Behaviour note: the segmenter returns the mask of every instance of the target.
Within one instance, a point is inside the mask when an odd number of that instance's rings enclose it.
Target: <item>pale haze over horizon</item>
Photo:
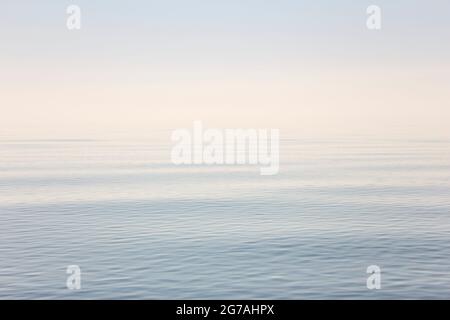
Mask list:
[[[45,1],[33,2],[19,0],[2,3],[0,14],[0,139],[50,139],[83,138],[148,137],[159,131],[192,126],[193,120],[200,120],[208,127],[275,128],[300,138],[336,135],[369,135],[382,138],[450,138],[450,2],[442,0],[429,1],[315,1],[311,3],[291,0],[273,1],[240,0],[224,1],[94,1]],[[66,27],[66,7],[74,3],[81,8],[82,30],[69,31]],[[366,8],[373,3],[382,8],[382,30],[368,31]]]

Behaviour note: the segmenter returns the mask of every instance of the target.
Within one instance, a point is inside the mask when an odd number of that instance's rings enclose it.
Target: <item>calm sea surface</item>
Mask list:
[[[0,141],[0,298],[122,299],[183,298],[207,299],[254,298],[312,299],[329,298],[345,299],[356,298],[369,299],[450,298],[450,141],[326,140],[293,140],[282,140],[280,173],[275,176],[260,176],[258,166],[175,166],[170,163],[170,142],[136,141]],[[82,270],[81,291],[71,291],[66,288],[66,267],[77,264]],[[381,290],[367,290],[366,267],[377,264],[381,269]]]

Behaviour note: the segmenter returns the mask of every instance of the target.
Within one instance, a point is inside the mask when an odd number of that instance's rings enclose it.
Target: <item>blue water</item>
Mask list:
[[[63,141],[0,141],[0,299],[87,299],[96,298],[109,299],[248,298],[293,299],[350,298],[373,299],[450,298],[450,141],[399,141],[359,139],[339,140],[291,140],[282,140],[280,173],[275,176],[261,176],[256,166],[175,166],[170,163],[170,141],[157,142],[148,140],[130,141],[69,140]],[[81,291],[66,289],[66,267],[78,264],[82,271]],[[381,290],[368,290],[366,286],[366,267],[377,264],[381,269]]]

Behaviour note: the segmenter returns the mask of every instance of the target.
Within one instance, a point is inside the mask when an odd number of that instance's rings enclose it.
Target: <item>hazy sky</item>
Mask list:
[[[343,134],[368,134],[384,137],[450,137],[450,0],[421,1],[407,0],[346,1],[328,0],[303,1],[297,0],[226,0],[108,1],[104,0],[50,1],[0,0],[0,139],[83,138],[94,137],[151,136],[155,130],[190,127],[193,120],[201,120],[209,127],[277,128],[301,137]],[[372,32],[366,28],[366,8],[373,3],[382,8],[382,30]],[[70,32],[66,27],[66,7],[71,4],[79,5],[82,11],[82,29]]]

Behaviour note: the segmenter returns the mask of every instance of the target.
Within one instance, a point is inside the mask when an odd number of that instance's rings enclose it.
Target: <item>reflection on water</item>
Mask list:
[[[170,142],[130,141],[0,141],[0,298],[16,299],[63,298],[126,298],[271,298],[276,299],[361,298],[365,299],[394,298],[450,298],[450,141],[300,141],[295,139],[282,141],[280,152],[280,173],[275,176],[260,176],[258,166],[175,166],[170,163]],[[77,292],[66,289],[67,265],[79,265],[82,270],[82,290]],[[382,270],[382,289],[373,291],[366,289],[366,267],[378,264]]]

